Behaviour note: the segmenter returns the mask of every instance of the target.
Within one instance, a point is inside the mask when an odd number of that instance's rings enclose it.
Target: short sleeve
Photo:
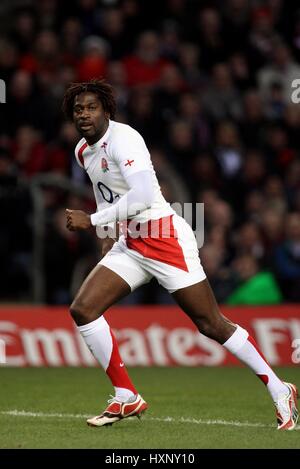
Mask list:
[[[121,130],[122,131],[117,130],[114,136],[111,149],[113,159],[116,161],[125,180],[129,176],[138,172],[152,169],[152,163],[151,165],[150,155],[143,138],[137,131],[128,126]]]

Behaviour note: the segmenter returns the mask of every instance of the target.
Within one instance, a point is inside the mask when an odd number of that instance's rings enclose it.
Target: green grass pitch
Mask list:
[[[100,369],[90,368],[62,368],[58,369],[30,368],[19,369],[0,367],[0,448],[166,448],[300,448],[300,425],[292,432],[280,432],[276,430],[275,414],[272,402],[262,383],[246,368],[130,368],[129,372],[139,391],[149,403],[149,409],[140,422],[137,418],[126,419],[109,427],[99,428],[88,427],[85,422],[86,417],[95,415],[104,409],[112,389],[106,376]],[[300,375],[299,368],[277,368],[279,376],[285,380],[300,385]]]

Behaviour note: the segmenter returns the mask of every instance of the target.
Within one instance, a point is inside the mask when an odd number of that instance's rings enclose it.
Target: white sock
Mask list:
[[[119,400],[123,402],[135,394],[135,389],[130,380],[127,374],[126,368],[124,366],[120,367],[121,360],[115,338],[113,338],[109,325],[102,315],[99,318],[87,324],[81,326],[77,326],[80,333],[89,349],[95,358],[103,368],[111,380],[115,390],[115,397]],[[122,387],[122,385],[127,387]]]
[[[126,402],[130,397],[134,396],[134,393],[131,391],[127,389],[119,387],[115,387],[115,396],[119,402]]]
[[[87,324],[77,327],[86,344],[93,355],[106,372],[110,361],[113,345],[109,326],[103,316]]]
[[[273,400],[277,399],[279,393],[287,394],[287,387],[277,376],[266,361],[259,350],[253,338],[249,336],[248,332],[244,329],[237,325],[237,328],[230,338],[222,345],[240,360],[250,367],[259,378],[263,381],[271,395]]]

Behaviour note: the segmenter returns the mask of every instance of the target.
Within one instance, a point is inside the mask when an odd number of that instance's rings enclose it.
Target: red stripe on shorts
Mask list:
[[[188,268],[184,256],[182,248],[178,242],[176,229],[174,228],[173,221],[173,215],[161,218],[158,220],[151,220],[144,224],[139,225],[139,231],[142,235],[135,238],[131,237],[126,229],[126,243],[128,248],[136,251],[145,257],[167,264],[188,272]],[[162,236],[164,232],[166,236]],[[148,235],[144,236],[146,232]]]

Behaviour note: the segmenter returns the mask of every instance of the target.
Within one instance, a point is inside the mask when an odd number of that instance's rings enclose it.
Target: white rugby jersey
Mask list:
[[[86,170],[92,183],[97,205],[97,211],[107,208],[117,203],[119,199],[129,191],[129,187],[126,182],[126,178],[140,171],[151,171],[154,191],[154,197],[151,206],[138,214],[127,218],[129,218],[141,223],[167,216],[175,213],[170,204],[166,202],[161,192],[159,184],[151,161],[149,152],[143,138],[138,132],[128,125],[120,123],[110,120],[108,128],[103,137],[93,145],[89,145],[84,138],[79,141],[75,149],[75,153],[76,159],[79,165]]]

